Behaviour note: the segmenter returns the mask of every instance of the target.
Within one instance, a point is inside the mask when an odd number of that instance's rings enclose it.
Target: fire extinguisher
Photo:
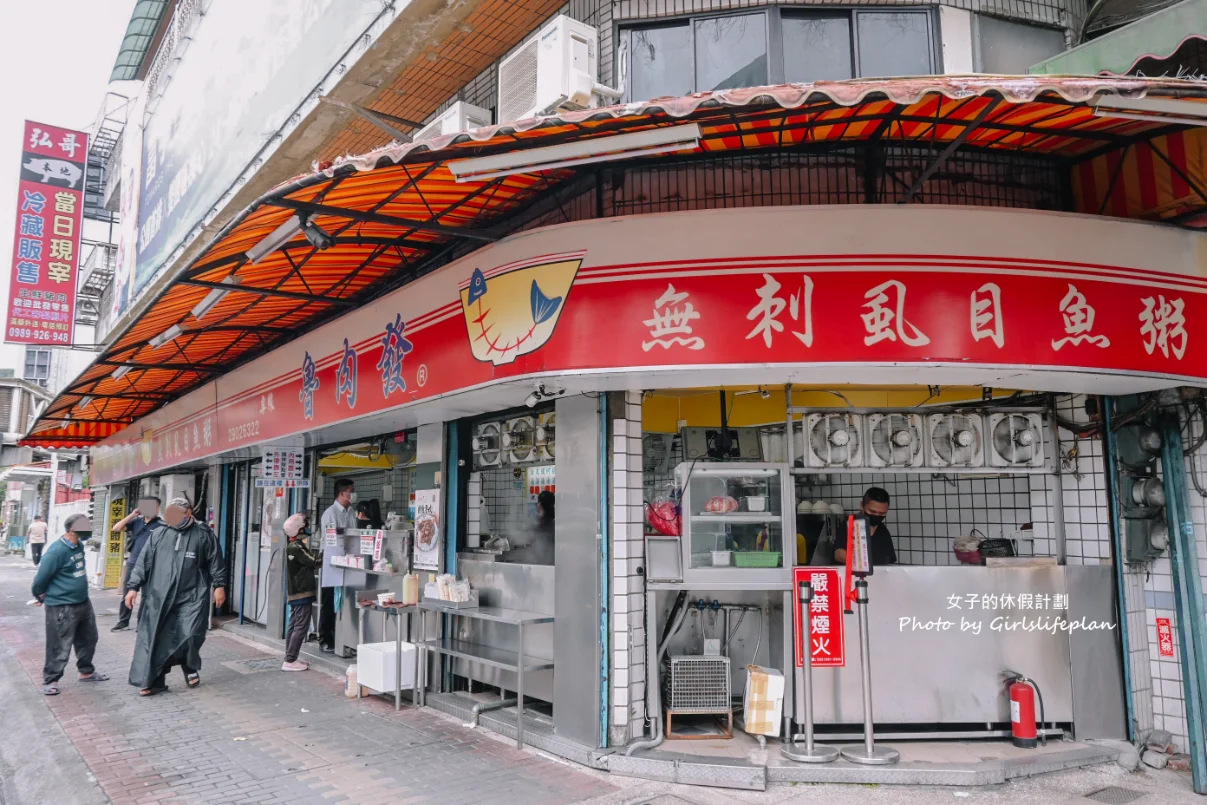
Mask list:
[[[1038,685],[1034,681],[1015,672],[1006,671],[1011,713],[1012,742],[1018,748],[1033,748],[1037,746],[1037,738],[1046,745],[1046,736],[1039,736],[1035,715],[1035,701],[1038,697],[1040,712],[1040,725],[1045,722],[1043,699]]]

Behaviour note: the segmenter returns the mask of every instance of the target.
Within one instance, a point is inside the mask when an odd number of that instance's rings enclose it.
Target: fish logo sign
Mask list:
[[[152,463],[153,453],[152,449],[154,433],[153,429],[147,429],[142,432],[140,448],[141,457],[145,465],[148,466]]]
[[[468,282],[461,283],[460,296],[472,353],[475,359],[497,366],[507,364],[542,347],[552,335],[565,305],[585,252],[560,256],[552,262],[545,258],[539,263],[515,263],[485,271],[475,268]]]
[[[40,176],[43,183],[49,183],[53,180],[66,183],[67,187],[75,189],[79,183],[82,176],[82,170],[76,165],[67,161],[35,156],[31,156],[23,166],[25,171]]]

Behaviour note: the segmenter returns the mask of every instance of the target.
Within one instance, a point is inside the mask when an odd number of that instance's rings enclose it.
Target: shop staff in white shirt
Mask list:
[[[325,511],[321,518],[321,527],[324,533],[331,527],[341,534],[346,530],[356,527],[356,516],[353,509],[354,485],[352,479],[342,478],[335,481],[335,500]],[[335,633],[336,590],[341,588],[333,588],[324,586],[322,590],[319,623],[319,634],[320,650],[326,653],[334,653]]]

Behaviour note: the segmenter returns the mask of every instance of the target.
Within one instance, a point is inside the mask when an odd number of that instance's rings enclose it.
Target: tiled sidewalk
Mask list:
[[[135,638],[133,631],[111,634],[118,599],[111,593],[93,595],[101,637],[95,664],[113,679],[98,685],[79,685],[71,665],[62,684],[63,694],[45,700],[108,797],[117,805],[163,803],[414,803],[570,803],[615,791],[601,776],[541,757],[428,710],[394,712],[393,703],[374,698],[357,701],[344,698],[342,681],[317,671],[289,675],[279,671],[280,656],[212,631],[203,650],[202,686],[188,691],[178,670],[168,693],[145,700],[125,681]],[[28,696],[38,696],[43,657],[42,610],[25,606],[31,573],[14,560],[0,559],[0,639],[9,645],[28,674]]]

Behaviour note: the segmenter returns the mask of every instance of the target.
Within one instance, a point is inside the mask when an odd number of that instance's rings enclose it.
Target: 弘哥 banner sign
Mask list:
[[[26,121],[18,187],[5,342],[65,346],[72,344],[76,287],[83,212],[87,135],[81,132]]]

